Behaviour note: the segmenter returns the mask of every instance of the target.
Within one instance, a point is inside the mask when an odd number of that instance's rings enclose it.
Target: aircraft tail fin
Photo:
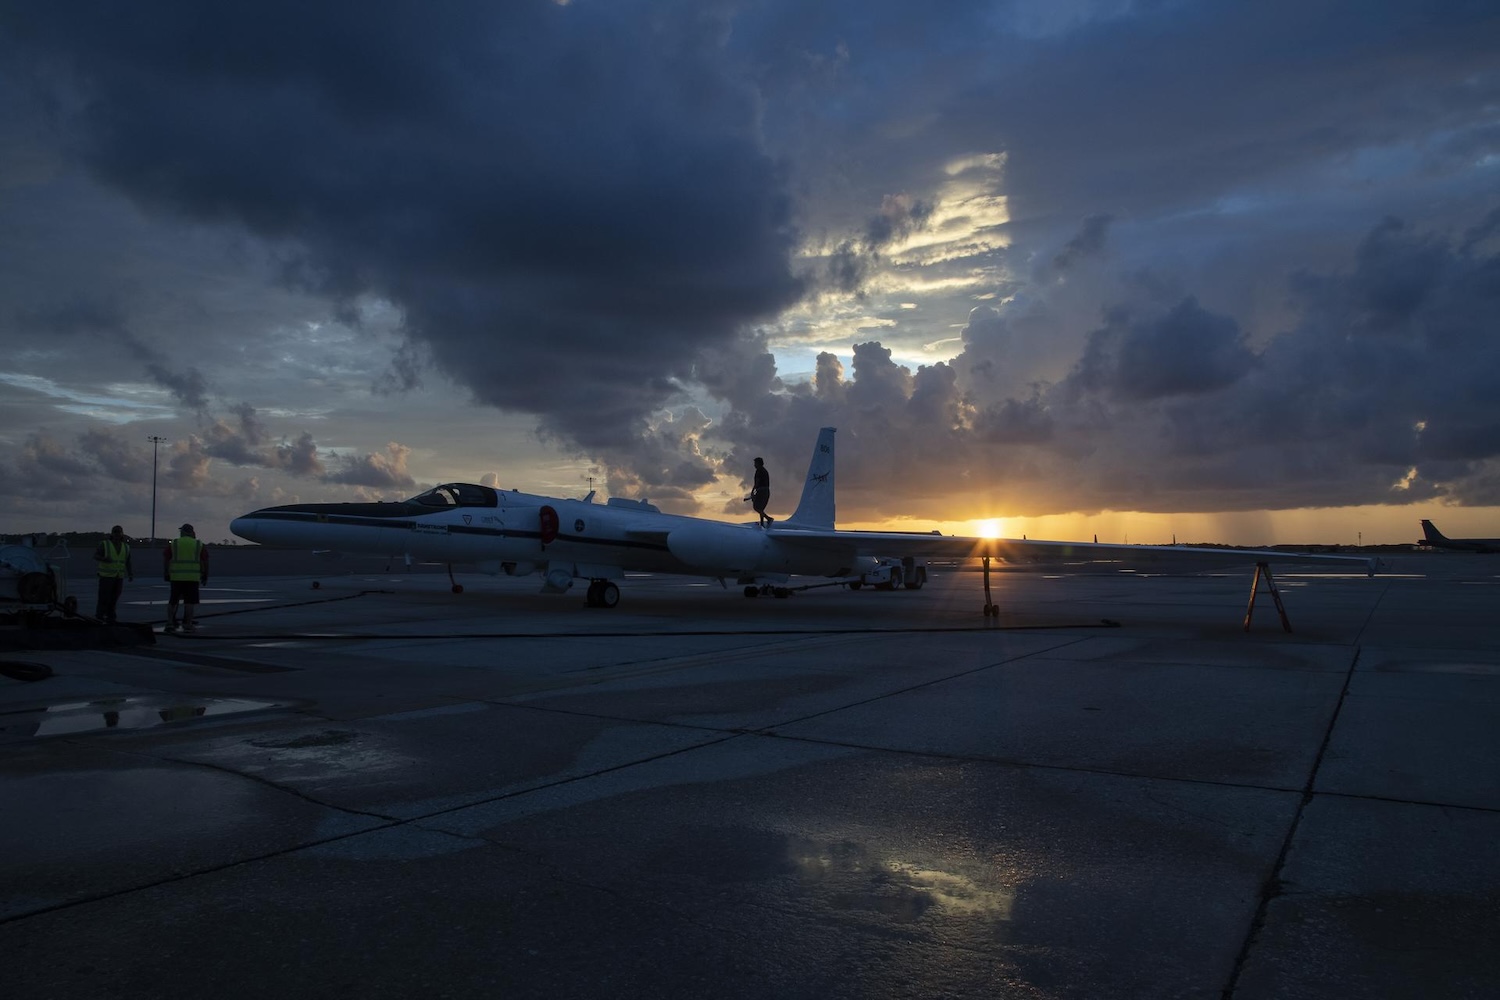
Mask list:
[[[834,436],[837,428],[823,426],[819,433],[797,509],[784,524],[789,527],[832,529],[835,524]]]
[[[1424,540],[1429,543],[1444,542],[1448,540],[1435,526],[1431,520],[1426,519],[1422,519],[1420,523],[1424,533]]]

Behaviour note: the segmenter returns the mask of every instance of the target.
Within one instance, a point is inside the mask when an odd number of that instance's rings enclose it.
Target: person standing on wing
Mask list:
[[[752,490],[749,496],[745,498],[753,507],[760,519],[760,526],[764,528],[775,522],[773,518],[765,513],[770,497],[770,485],[769,474],[761,457],[755,457],[754,462],[755,470]]]

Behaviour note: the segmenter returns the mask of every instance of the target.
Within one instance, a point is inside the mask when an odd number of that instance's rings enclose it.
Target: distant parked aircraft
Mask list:
[[[1449,538],[1442,534],[1430,520],[1422,519],[1420,523],[1424,532],[1424,537],[1417,544],[1437,548],[1487,553],[1500,552],[1500,538]]]

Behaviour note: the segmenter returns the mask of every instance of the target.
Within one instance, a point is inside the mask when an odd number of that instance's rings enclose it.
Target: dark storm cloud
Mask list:
[[[717,458],[702,453],[702,435],[713,423],[697,408],[688,408],[678,416],[667,415],[655,421],[644,442],[630,453],[628,464],[602,462],[606,486],[613,495],[646,498],[664,511],[694,511],[698,505],[691,491],[712,484],[718,468]]]
[[[1057,271],[1066,271],[1082,258],[1098,255],[1103,251],[1112,217],[1107,214],[1096,214],[1085,219],[1082,228],[1053,259],[1052,264]]]
[[[988,407],[978,414],[974,422],[974,431],[982,442],[997,444],[1040,444],[1047,441],[1053,434],[1053,419],[1038,395],[1026,400],[1006,399],[1002,403]]]
[[[77,149],[97,176],[145,205],[193,219],[228,221],[301,247],[303,279],[338,297],[374,291],[403,308],[408,334],[479,402],[536,415],[558,436],[586,449],[625,449],[645,437],[648,413],[676,396],[698,350],[728,341],[748,322],[772,316],[802,292],[789,267],[791,208],[780,168],[758,145],[755,96],[728,76],[715,52],[723,27],[712,11],[633,4],[370,4],[353,14],[336,7],[274,2],[243,8],[167,2],[143,5],[63,4],[30,8],[14,32],[39,79],[57,84]],[[151,371],[190,407],[202,398],[188,372]],[[412,355],[401,355],[385,388],[411,385],[417,377]]]
[[[1208,313],[1193,299],[1185,299],[1163,315],[1140,319],[1121,308],[1111,312],[1104,327],[1090,334],[1086,350],[1070,380],[1083,389],[1107,392],[1126,400],[1148,400],[1169,396],[1210,392],[1228,385],[1243,376],[1254,360],[1244,335],[1232,318]]]
[[[90,296],[76,298],[68,302],[18,310],[15,319],[19,330],[31,335],[53,337],[62,336],[127,334],[126,316],[118,303]]]
[[[207,378],[200,370],[191,366],[183,370],[175,370],[159,363],[151,362],[145,366],[147,373],[163,388],[167,390],[182,407],[200,413],[206,412],[210,405]]]
[[[775,359],[762,335],[743,338],[702,351],[693,375],[696,381],[714,395],[736,407],[750,407],[768,394],[781,390],[783,385],[776,372]]]
[[[1437,131],[1483,143],[1473,131],[1500,95],[1500,80],[1493,72],[1493,54],[1500,42],[1500,17],[1491,4],[1461,2],[1420,4],[1396,0],[1338,0],[1328,3],[1273,0],[1257,4],[1173,3],[1007,48],[984,85],[971,85],[944,108],[945,130],[996,134],[1010,151],[1006,181],[1014,214],[1033,218],[1091,204],[1140,212],[1172,203],[1209,201],[1246,183],[1294,174],[1338,151],[1421,142]]]

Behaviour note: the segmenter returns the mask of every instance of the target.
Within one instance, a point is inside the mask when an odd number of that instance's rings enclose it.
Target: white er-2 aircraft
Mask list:
[[[593,502],[593,493],[582,499],[555,498],[465,483],[444,484],[400,502],[302,503],[259,509],[231,521],[232,533],[254,543],[448,563],[470,565],[487,574],[541,575],[545,592],[565,592],[577,580],[588,580],[587,605],[610,608],[620,601],[617,583],[627,571],[691,575],[744,585],[747,598],[763,593],[787,596],[786,582],[791,575],[849,580],[875,568],[881,558],[975,558],[984,560],[985,616],[999,615],[990,599],[989,564],[992,558],[1025,563],[1068,564],[1091,562],[1198,569],[1222,566],[1279,563],[1327,563],[1376,571],[1375,561],[1350,556],[1266,551],[1004,539],[886,531],[845,531],[835,529],[834,427],[821,428],[798,505],[792,516],[767,528],[664,513],[646,501],[611,498],[605,505]]]

